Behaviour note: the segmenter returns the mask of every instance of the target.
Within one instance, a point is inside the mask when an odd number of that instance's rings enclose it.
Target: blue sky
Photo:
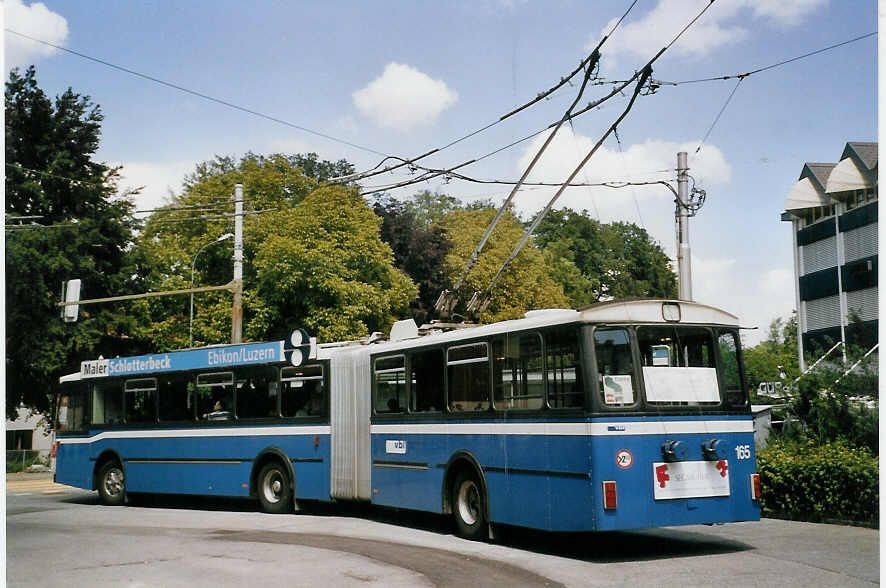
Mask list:
[[[487,124],[546,89],[577,66],[631,2],[483,0],[468,2],[357,2],[109,1],[33,3],[5,0],[5,27],[382,153],[410,157],[441,146]],[[779,220],[785,197],[806,162],[835,162],[847,141],[877,141],[877,36],[745,78],[697,156],[694,152],[736,85],[736,80],[664,86],[654,95],[640,97],[618,130],[621,146],[611,137],[578,177],[578,181],[673,180],[678,149],[690,152],[690,174],[707,193],[707,202],[690,224],[694,299],[735,312],[745,325],[762,327],[746,336],[746,343],[757,343],[771,320],[794,309],[790,227]],[[141,209],[161,204],[195,165],[218,154],[317,152],[322,158],[350,160],[359,170],[376,166],[381,156],[222,106],[6,33],[4,42],[6,68],[36,63],[39,85],[54,96],[69,86],[100,104],[105,116],[99,160],[124,166],[125,185],[145,186],[137,201]],[[680,81],[744,73],[878,30],[877,5],[873,0],[718,0],[654,65],[655,80]],[[704,0],[640,0],[603,47],[600,76],[624,80],[676,35],[708,1]],[[556,204],[586,210],[601,221],[624,220],[642,225],[673,256],[673,195],[659,186],[628,189],[572,188]],[[451,166],[485,154],[542,129],[559,118],[577,93],[577,84],[478,135],[425,160],[431,167]],[[538,180],[561,182],[623,109],[628,99],[617,97],[563,128],[531,177]],[[537,137],[459,171],[476,178],[517,180],[544,137]],[[420,189],[440,190],[464,199],[506,197],[506,187],[436,180],[390,192],[404,199]],[[542,208],[552,191],[527,188],[514,201],[525,217]],[[408,178],[406,173],[390,173],[365,181],[374,187]],[[612,86],[602,85],[588,88],[581,104],[605,94]]]

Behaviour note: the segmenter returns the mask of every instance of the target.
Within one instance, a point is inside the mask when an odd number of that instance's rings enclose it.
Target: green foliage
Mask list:
[[[410,315],[420,325],[429,321],[434,310],[434,305],[441,291],[448,286],[445,259],[450,247],[442,228],[437,224],[428,224],[420,219],[416,200],[403,202],[387,197],[380,197],[373,203],[373,210],[381,219],[381,238],[393,249],[395,265],[412,279],[419,287],[418,297],[410,303]]]
[[[522,317],[527,310],[547,308],[567,308],[569,304],[561,286],[550,277],[549,269],[541,252],[529,242],[514,260],[509,269],[505,272],[492,296],[488,310],[480,317],[485,323]],[[463,312],[462,307],[471,297],[474,291],[483,291],[491,282],[499,268],[518,242],[524,231],[522,224],[510,213],[506,213],[496,227],[458,295],[462,305],[455,312]],[[471,254],[495,215],[496,210],[492,208],[479,208],[458,210],[448,213],[440,223],[452,248],[446,257],[446,263],[451,282],[460,274]]]
[[[745,349],[744,356],[747,384],[755,392],[761,382],[776,382],[783,381],[785,386],[800,374],[798,359],[797,332],[797,318],[795,313],[788,319],[777,318],[771,322],[767,339],[753,347]],[[780,374],[785,374],[783,379]]]
[[[43,413],[49,411],[51,391],[61,374],[75,372],[84,356],[115,355],[129,348],[132,324],[123,309],[111,305],[81,307],[81,321],[71,324],[62,323],[58,303],[62,282],[77,277],[83,281],[81,298],[96,298],[128,293],[137,286],[129,279],[134,270],[129,264],[127,253],[135,223],[130,217],[133,206],[128,197],[116,197],[118,170],[92,160],[99,143],[102,113],[88,98],[68,90],[51,101],[38,86],[33,66],[22,75],[14,68],[5,87],[6,145],[6,213],[11,216],[40,216],[35,226],[6,231],[6,331],[7,335],[6,402],[8,415],[13,416],[20,402]]]
[[[349,187],[323,187],[316,177],[347,174],[352,168],[345,162],[318,162],[315,156],[257,155],[249,153],[238,161],[223,156],[199,165],[186,180],[184,191],[164,210],[153,215],[142,232],[135,252],[147,287],[152,291],[188,288],[193,264],[195,286],[224,284],[232,280],[231,241],[214,242],[234,228],[231,217],[184,222],[167,222],[194,216],[194,207],[205,206],[212,210],[207,217],[232,213],[231,197],[236,183],[243,183],[246,210],[267,211],[244,219],[244,340],[271,340],[284,337],[295,326],[305,327],[325,341],[360,336],[375,330],[385,330],[415,295],[415,286],[394,267],[390,248],[379,239],[379,219]],[[158,350],[180,348],[188,345],[189,310],[187,297],[145,299],[134,306],[141,317],[141,334],[155,342]],[[227,342],[230,337],[230,295],[226,293],[195,294],[194,345]]]
[[[386,332],[417,294],[417,289],[408,277],[394,267],[391,248],[379,239],[379,220],[354,190],[338,187],[326,187],[313,192],[294,209],[269,215],[269,221],[275,228],[258,247],[255,264],[258,275],[258,293],[267,309],[271,330],[284,324],[284,332],[300,324],[326,341],[354,338],[376,331]]]
[[[820,445],[810,443],[782,442],[771,443],[757,454],[757,470],[761,477],[762,493],[761,504],[763,515],[816,522],[836,520],[876,525],[879,519],[878,458],[865,448],[855,448],[844,442],[837,441]]]
[[[552,269],[552,275],[563,288],[572,306],[578,308],[604,299],[638,297],[673,298],[677,295],[676,277],[670,267],[668,258],[660,246],[652,240],[645,230],[631,223],[603,224],[589,217],[587,211],[578,212],[565,208],[549,212],[536,229],[535,235],[538,246],[542,248]]]
[[[878,453],[878,411],[875,405],[869,408],[867,403],[877,401],[879,396],[878,375],[873,360],[869,358],[850,373],[843,376],[845,369],[840,366],[824,363],[803,377],[792,391],[791,412],[805,424],[805,428],[791,433],[794,437],[809,438],[821,443],[837,440],[842,440],[852,445],[864,447],[876,454]],[[851,354],[850,361],[854,362]]]

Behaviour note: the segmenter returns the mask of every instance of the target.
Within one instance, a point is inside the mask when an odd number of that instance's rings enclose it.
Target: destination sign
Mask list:
[[[80,378],[90,378],[135,375],[242,365],[271,363],[284,361],[284,341],[277,341],[213,347],[131,357],[93,360],[81,362]]]

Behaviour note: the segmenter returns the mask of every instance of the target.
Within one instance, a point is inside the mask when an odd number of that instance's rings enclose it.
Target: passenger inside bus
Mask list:
[[[207,420],[230,420],[232,416],[230,411],[225,410],[225,405],[223,400],[219,399],[215,403],[213,407],[213,411],[203,415],[203,418]]]

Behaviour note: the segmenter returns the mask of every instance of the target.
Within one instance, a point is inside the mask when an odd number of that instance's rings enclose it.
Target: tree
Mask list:
[[[152,215],[138,241],[136,251],[145,283],[153,290],[188,288],[193,262],[195,270],[195,285],[224,284],[232,279],[231,241],[205,247],[195,262],[195,253],[233,229],[231,196],[235,183],[243,183],[246,209],[265,213],[247,216],[244,231],[244,339],[263,340],[282,338],[295,326],[304,327],[324,340],[358,337],[374,330],[385,330],[405,309],[415,294],[415,285],[394,268],[392,250],[379,239],[379,220],[350,186],[325,186],[300,166],[308,160],[311,173],[344,173],[351,169],[348,163],[317,162],[315,156],[259,155],[249,153],[238,161],[224,156],[196,166],[195,172],[186,178],[183,193],[162,211]],[[147,299],[136,305],[143,318],[142,335],[154,341],[158,351],[186,346],[188,339],[188,301],[187,297]],[[221,343],[230,337],[230,296],[227,292],[195,295],[194,344]],[[193,220],[200,208],[207,218]]]
[[[382,196],[376,199],[373,205],[373,210],[381,219],[381,238],[393,249],[395,265],[412,279],[418,286],[418,297],[410,303],[410,313],[419,325],[430,320],[437,297],[447,286],[447,276],[445,261],[450,245],[442,228],[438,225],[419,221],[417,209],[413,201],[402,202],[389,197]]]
[[[751,389],[756,390],[761,382],[782,382],[785,386],[800,374],[798,358],[797,335],[797,318],[795,312],[789,319],[777,318],[772,321],[769,328],[767,339],[755,346],[744,350],[744,359],[747,384]]]
[[[564,289],[572,306],[577,308],[602,300],[614,298],[639,297],[673,298],[677,295],[676,277],[669,265],[669,260],[659,244],[653,241],[645,230],[631,223],[603,224],[589,217],[587,211],[578,213],[568,208],[550,211],[535,230],[536,243],[544,250],[554,276]]]
[[[114,306],[86,307],[81,312],[83,319],[75,324],[63,324],[57,304],[62,282],[78,276],[83,282],[82,297],[94,298],[126,293],[133,289],[127,251],[136,225],[131,216],[132,204],[128,196],[116,197],[118,170],[92,160],[99,144],[102,115],[99,107],[70,88],[53,101],[39,88],[33,65],[22,74],[14,68],[5,87],[6,217],[37,216],[36,222],[7,230],[6,243],[6,388],[7,414],[13,417],[20,402],[43,413],[49,411],[51,391],[60,375],[78,370],[80,360],[100,354],[115,354],[130,346],[131,319]]]
[[[492,293],[490,305],[481,318],[485,323],[522,317],[527,310],[547,308],[565,308],[569,303],[561,286],[550,277],[549,269],[541,252],[530,241],[523,249],[503,275],[497,287]],[[460,291],[456,293],[461,303],[455,311],[464,312],[464,305],[471,297],[474,291],[483,291],[491,282],[499,268],[522,236],[524,229],[519,220],[510,213],[506,213],[499,222]],[[453,211],[447,214],[440,223],[451,245],[446,261],[450,283],[454,283],[496,213],[495,208],[473,208]]]

